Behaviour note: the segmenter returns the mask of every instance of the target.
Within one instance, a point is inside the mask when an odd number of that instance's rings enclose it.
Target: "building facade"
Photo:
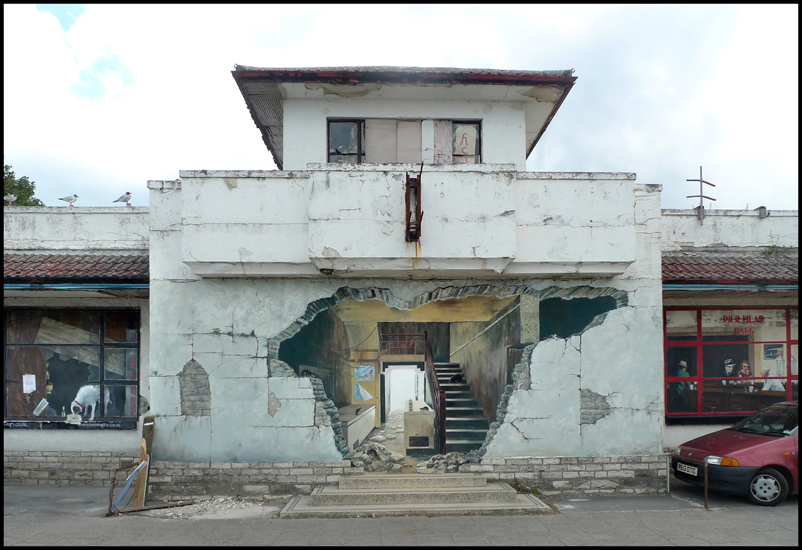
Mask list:
[[[46,464],[66,452],[136,453],[147,400],[154,423],[152,487],[167,492],[311,490],[312,484],[336,482],[339,475],[360,471],[347,458],[396,405],[398,394],[433,407],[431,387],[400,391],[393,366],[458,363],[486,424],[485,430],[441,430],[445,450],[470,451],[474,460],[462,468],[555,491],[655,491],[665,487],[664,447],[695,425],[666,426],[674,416],[705,417],[710,400],[700,390],[695,409],[678,413],[667,361],[717,362],[719,352],[787,358],[784,389],[790,393],[796,379],[796,272],[777,290],[750,278],[751,289],[702,290],[703,278],[670,283],[662,266],[683,254],[708,253],[711,245],[766,248],[765,239],[739,233],[745,224],[773,237],[778,259],[795,255],[797,213],[775,213],[765,218],[724,214],[718,233],[710,215],[700,227],[694,211],[660,211],[660,186],[637,183],[634,173],[527,173],[524,162],[575,82],[570,71],[489,71],[399,68],[265,69],[239,66],[232,74],[279,170],[184,170],[177,181],[149,181],[150,209],[10,208],[5,209],[6,404],[4,437],[7,479],[59,481]],[[704,337],[688,340],[687,316],[726,315],[758,302],[770,309],[760,313],[772,329],[750,344],[724,342],[711,352]],[[95,419],[59,417],[85,385],[98,387]],[[95,274],[107,256],[113,268],[104,279],[80,280],[76,273],[53,277],[77,256]],[[149,259],[146,289],[115,286],[143,284],[119,266],[145,254]],[[716,378],[697,367],[690,379],[701,388]],[[19,467],[29,457],[42,456],[38,470]],[[54,267],[13,271],[9,266],[39,263]],[[777,338],[780,310],[785,315],[786,339]],[[669,283],[697,287],[667,290]],[[46,396],[53,405],[36,410]]]

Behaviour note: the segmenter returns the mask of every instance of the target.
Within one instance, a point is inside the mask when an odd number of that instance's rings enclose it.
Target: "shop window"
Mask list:
[[[671,416],[706,416],[744,414],[751,413],[774,403],[798,398],[797,344],[798,312],[796,308],[771,309],[729,309],[685,308],[665,311],[665,345],[666,415]],[[695,336],[697,326],[702,328]]]
[[[5,420],[64,422],[72,412],[81,415],[81,423],[95,424],[100,427],[116,427],[107,420],[136,420],[138,416],[139,382],[139,312],[135,310],[33,310],[7,309],[5,317],[4,369],[5,379]]]

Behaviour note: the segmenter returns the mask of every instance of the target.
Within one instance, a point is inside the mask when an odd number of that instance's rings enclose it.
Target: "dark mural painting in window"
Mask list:
[[[665,308],[665,349],[666,415],[671,418],[749,414],[777,402],[798,399],[798,308],[720,308]]]
[[[135,310],[103,310],[81,309],[55,310],[7,309],[5,316],[4,367],[5,389],[4,415],[6,419],[33,420],[64,420],[72,413],[80,414],[82,422],[110,419],[136,419],[138,415],[139,385],[139,312]]]

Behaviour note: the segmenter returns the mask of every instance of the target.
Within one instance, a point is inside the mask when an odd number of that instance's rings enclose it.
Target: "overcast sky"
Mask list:
[[[235,64],[268,67],[341,66],[403,66],[543,70],[575,69],[577,82],[526,163],[528,171],[634,171],[638,182],[663,185],[662,208],[691,208],[698,204],[699,184],[685,181],[699,176],[699,166],[715,188],[705,186],[704,194],[715,198],[714,209],[798,209],[799,42],[798,6],[653,6],[375,6],[334,4],[324,6],[4,5],[4,162],[36,182],[37,196],[47,205],[66,205],[56,199],[74,192],[81,197],[75,206],[106,206],[126,191],[133,192],[133,206],[148,205],[147,179],[175,179],[183,169],[276,169],[231,74]]]

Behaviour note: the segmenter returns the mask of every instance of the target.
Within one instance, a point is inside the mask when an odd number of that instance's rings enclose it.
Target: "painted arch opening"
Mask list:
[[[583,287],[535,289],[514,285],[477,285],[465,287],[441,287],[404,301],[385,288],[358,289],[343,287],[332,296],[309,303],[305,313],[271,342],[269,360],[272,375],[313,377],[316,394],[331,416],[339,448],[345,452],[358,448],[373,428],[378,428],[391,412],[413,400],[416,410],[432,405],[425,376],[423,342],[425,332],[441,383],[454,392],[446,396],[446,451],[477,451],[489,442],[488,431],[497,420],[520,376],[528,376],[520,366],[527,363],[536,342],[551,336],[566,337],[602,322],[605,312],[627,305],[627,293],[615,289]],[[423,442],[436,450],[436,441]]]

